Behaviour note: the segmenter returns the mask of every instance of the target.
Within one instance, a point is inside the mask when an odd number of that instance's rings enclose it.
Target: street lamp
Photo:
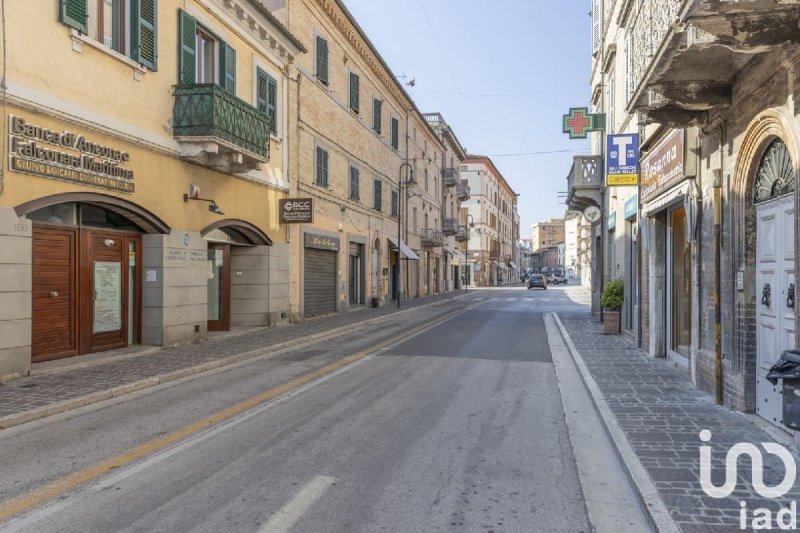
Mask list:
[[[466,275],[465,286],[465,293],[468,292],[468,287],[472,277],[471,272],[469,268],[469,251],[470,229],[475,227],[473,215],[467,213],[466,217],[469,222],[467,226],[467,235],[465,255],[465,261],[467,269]]]
[[[398,206],[397,215],[398,217],[397,250],[398,274],[397,279],[397,308],[399,309],[401,305],[402,285],[402,281],[401,240],[401,228],[403,188],[404,181],[402,178],[402,171],[405,166],[408,175],[411,170],[411,166],[406,159],[400,166],[398,172]],[[406,188],[408,189],[416,185],[412,172],[409,177],[405,180]]]

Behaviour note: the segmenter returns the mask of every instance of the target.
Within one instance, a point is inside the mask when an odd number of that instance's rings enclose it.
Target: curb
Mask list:
[[[552,313],[554,320],[588,390],[596,409],[617,452],[624,465],[628,476],[642,503],[645,511],[653,527],[660,533],[680,533],[681,529],[671,516],[649,475],[641,463],[594,379],[591,375],[583,359],[560,320],[557,313]]]
[[[444,300],[436,301],[339,327],[242,353],[142,379],[137,381],[116,386],[105,390],[92,393],[27,411],[0,418],[0,430],[7,429],[104,401],[184,378],[197,377],[206,372],[261,357],[271,356],[285,350],[334,336],[339,336],[352,330],[391,320],[397,316],[415,311],[447,301],[459,300],[472,293],[466,293]]]

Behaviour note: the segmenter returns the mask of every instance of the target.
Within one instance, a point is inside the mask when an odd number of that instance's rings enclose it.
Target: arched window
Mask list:
[[[791,157],[784,142],[776,138],[769,146],[760,161],[756,176],[754,203],[758,204],[793,192],[795,188],[795,174]]]

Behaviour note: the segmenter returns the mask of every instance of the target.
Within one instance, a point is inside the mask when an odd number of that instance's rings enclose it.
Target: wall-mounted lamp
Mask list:
[[[223,215],[225,214],[220,207],[216,204],[215,200],[211,199],[199,198],[190,197],[188,193],[183,195],[184,202],[187,202],[191,200],[201,201],[208,202],[209,204],[208,208],[210,212],[219,215]]]

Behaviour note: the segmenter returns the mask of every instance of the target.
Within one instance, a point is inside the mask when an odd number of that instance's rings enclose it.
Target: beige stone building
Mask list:
[[[556,245],[565,241],[565,224],[564,219],[549,219],[545,221],[536,223],[531,226],[531,236],[532,250],[534,251]]]
[[[290,89],[290,107],[295,110],[289,126],[296,140],[291,166],[293,197],[312,199],[314,207],[313,223],[291,226],[288,231],[293,269],[290,292],[294,318],[342,311],[359,305],[382,305],[393,299],[431,294],[444,290],[443,240],[440,210],[442,187],[442,143],[342,2],[334,0],[291,0],[285,5],[289,30],[308,46],[310,53],[298,58]],[[416,187],[400,187],[407,180],[414,180]]]

